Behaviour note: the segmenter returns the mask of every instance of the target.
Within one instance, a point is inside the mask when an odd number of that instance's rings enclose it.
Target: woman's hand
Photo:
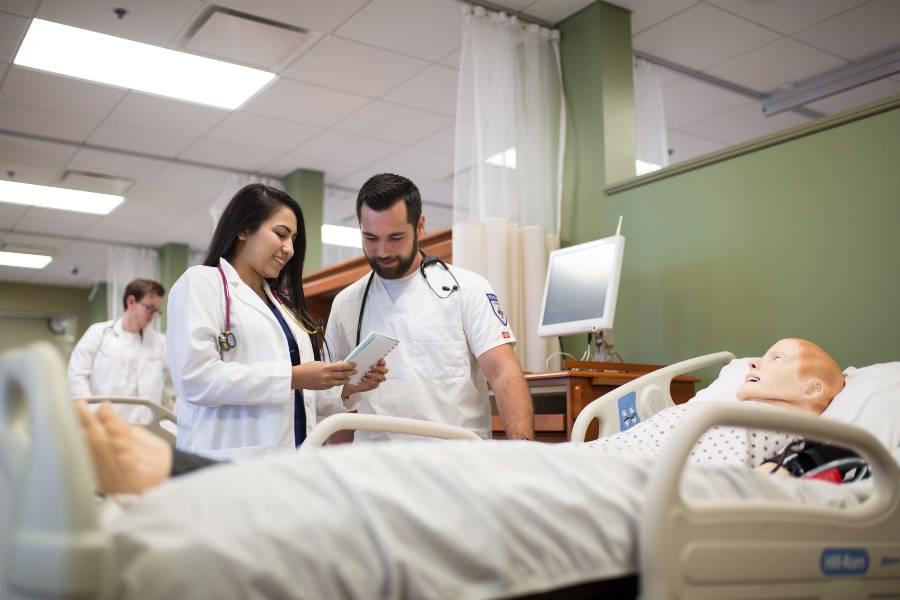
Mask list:
[[[351,376],[356,373],[356,364],[343,362],[329,363],[318,361],[314,361],[292,367],[291,389],[300,389],[323,390],[347,383]]]
[[[347,399],[351,394],[369,391],[376,388],[384,381],[389,370],[384,359],[381,359],[375,364],[371,366],[368,372],[364,375],[359,384],[345,384],[341,395],[342,399]]]

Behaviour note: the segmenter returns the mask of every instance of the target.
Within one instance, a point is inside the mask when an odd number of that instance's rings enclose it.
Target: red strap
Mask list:
[[[843,484],[843,479],[838,469],[836,468],[832,468],[809,477],[806,478],[810,479],[814,479],[821,480],[836,484]]]

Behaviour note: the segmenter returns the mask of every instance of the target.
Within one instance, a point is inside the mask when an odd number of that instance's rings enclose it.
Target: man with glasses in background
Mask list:
[[[75,399],[97,396],[126,396],[137,397],[163,404],[167,370],[165,362],[165,336],[149,325],[160,311],[165,289],[159,282],[147,279],[135,279],[127,285],[122,298],[124,311],[118,319],[92,324],[74,348],[68,364],[68,381],[70,393]],[[121,405],[116,407],[118,412],[131,422],[140,422],[149,411],[146,407]]]

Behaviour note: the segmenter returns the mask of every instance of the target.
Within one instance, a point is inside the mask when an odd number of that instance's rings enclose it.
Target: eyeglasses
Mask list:
[[[142,302],[139,302],[140,305],[144,307],[148,314],[152,317],[158,314],[162,314],[162,310],[151,305],[146,304]]]

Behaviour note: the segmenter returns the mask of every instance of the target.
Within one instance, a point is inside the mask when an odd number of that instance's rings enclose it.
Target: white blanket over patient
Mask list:
[[[328,449],[319,452],[248,461],[239,465],[212,468],[170,482],[146,495],[111,524],[118,581],[114,598],[170,599],[177,597],[236,598],[492,598],[531,593],[636,573],[639,519],[644,503],[644,490],[654,459],[648,456],[612,456],[583,447],[515,442],[398,443]],[[781,500],[801,504],[844,506],[857,503],[853,487],[763,475],[741,466],[688,466],[683,482],[686,497],[693,500]]]

